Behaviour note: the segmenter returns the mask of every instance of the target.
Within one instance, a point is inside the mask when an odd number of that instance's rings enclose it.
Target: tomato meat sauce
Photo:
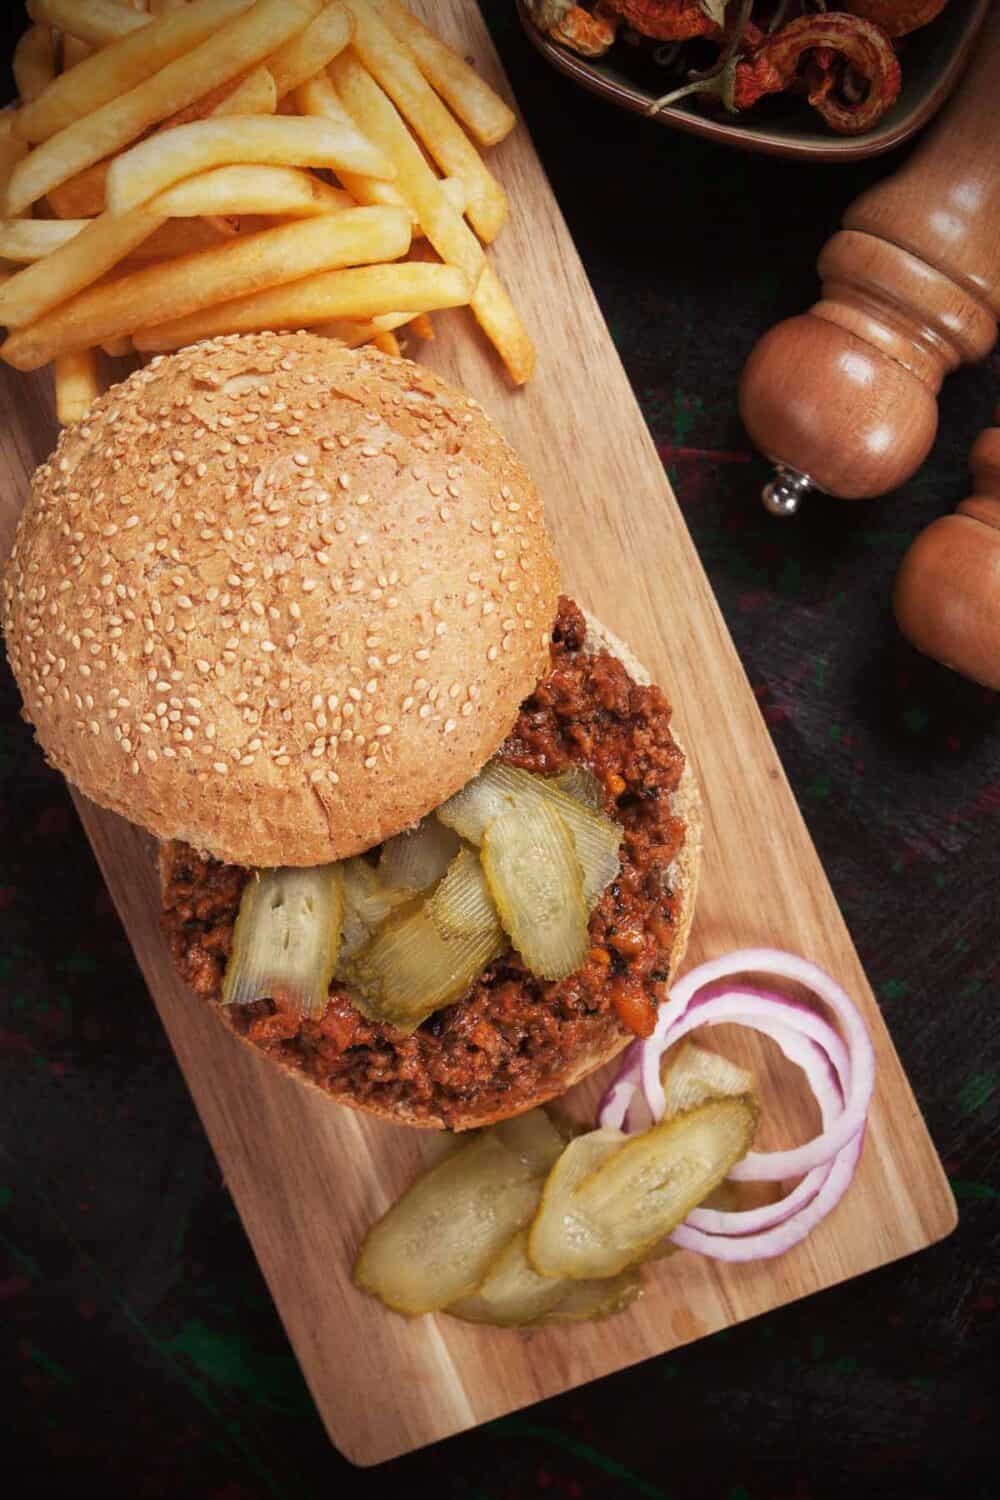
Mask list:
[[[550,775],[576,764],[592,770],[605,789],[605,809],[623,828],[620,874],[605,892],[590,921],[591,948],[585,966],[557,984],[539,980],[510,951],[486,969],[464,999],[434,1014],[409,1037],[360,1015],[343,986],[334,982],[323,1018],[304,1020],[266,1000],[221,1011],[233,1030],[330,1093],[448,1123],[471,1112],[516,1111],[519,1101],[558,1091],[574,1056],[651,1032],[670,966],[681,898],[671,887],[671,865],[684,839],[684,824],[671,809],[685,761],[670,732],[671,710],[660,688],[636,684],[615,656],[585,651],[586,621],[575,603],[563,597],[552,637],[550,671],[526,701],[498,756],[512,765]],[[176,842],[166,849],[162,922],[175,961],[187,984],[206,999],[218,1003],[247,870],[215,861]]]

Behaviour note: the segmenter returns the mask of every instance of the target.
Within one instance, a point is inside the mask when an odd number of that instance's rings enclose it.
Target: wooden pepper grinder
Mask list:
[[[901,630],[919,650],[987,687],[1000,690],[1000,425],[984,430],[973,447],[970,458],[975,492],[958,506],[956,513],[938,518],[920,534],[906,554],[895,585],[894,607]],[[1000,406],[996,407],[995,420],[1000,424]]]
[[[792,515],[811,488],[849,499],[875,496],[901,483],[919,466],[932,445],[937,425],[936,395],[944,375],[962,363],[983,359],[995,341],[1000,310],[1000,4],[993,4],[975,45],[973,60],[938,123],[900,170],[856,200],[818,258],[823,297],[809,312],[779,324],[758,343],[742,373],[740,413],[754,443],[777,465],[778,477],[764,490],[765,505],[776,515]]]

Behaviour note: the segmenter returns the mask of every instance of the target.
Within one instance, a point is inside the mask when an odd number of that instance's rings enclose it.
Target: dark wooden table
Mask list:
[[[997,699],[918,658],[897,637],[888,602],[893,575],[911,536],[965,493],[967,449],[994,407],[1000,362],[960,372],[944,387],[938,442],[919,476],[893,495],[855,507],[820,501],[792,526],[768,520],[755,499],[763,474],[735,415],[735,388],[742,362],[760,332],[812,299],[815,255],[850,200],[893,161],[831,171],[724,153],[612,111],[548,72],[520,35],[508,0],[485,6],[530,128],[577,242],[958,1197],[962,1222],[951,1240],[917,1258],[380,1470],[354,1472],[329,1448],[62,784],[35,751],[6,668],[0,669],[0,1274],[3,1380],[0,1468],[11,1496],[289,1498],[435,1495],[436,1500],[618,1500],[818,1500],[822,1497],[995,1500],[1000,1469],[995,1382],[1000,1111],[1000,737]],[[2,15],[5,58],[21,25],[16,5]]]

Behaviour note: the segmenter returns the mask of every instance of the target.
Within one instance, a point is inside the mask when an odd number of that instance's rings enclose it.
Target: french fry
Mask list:
[[[123,268],[132,269],[150,262],[167,260],[215,246],[233,239],[237,236],[237,229],[227,221],[214,218],[200,217],[167,221],[146,240],[141,243],[122,263]]]
[[[230,115],[273,114],[277,106],[277,97],[273,79],[265,67],[259,66],[242,77],[230,80],[204,95],[160,124],[158,130],[163,131],[196,121]]]
[[[458,215],[463,217],[467,204],[467,195],[465,185],[459,177],[447,177],[441,179],[439,184],[440,188]]]
[[[356,24],[351,48],[372,77],[384,89],[445,174],[460,177],[468,192],[467,217],[481,239],[488,243],[496,237],[508,216],[507,196],[463,130],[427,82],[410,54],[378,16],[369,0],[344,0]]]
[[[109,162],[101,161],[70,178],[49,191],[46,200],[50,207],[59,217],[70,218],[95,217],[105,211],[105,188]]]
[[[91,288],[31,324],[17,328],[0,348],[0,356],[19,369],[34,369],[61,354],[101,344],[104,339],[130,333],[142,327],[179,320],[198,309],[212,310],[216,304],[309,276],[326,268],[392,259],[404,253],[410,241],[410,225],[404,212],[388,208],[356,208],[337,215],[298,221],[133,272]],[[0,301],[9,289],[0,290]]]
[[[298,329],[341,319],[363,319],[409,307],[415,312],[467,303],[470,290],[468,279],[453,266],[398,263],[329,271],[201,311],[187,317],[140,329],[133,335],[137,349],[159,352],[178,348],[195,341],[225,333],[251,332],[266,329]],[[331,226],[341,222],[343,215],[327,221]],[[390,212],[384,209],[357,212]]]
[[[329,338],[344,344],[350,348],[357,348],[372,341],[380,331],[375,325],[374,320],[340,319],[332,319],[327,322],[313,325],[310,331],[315,335]],[[400,315],[400,320],[404,321],[404,315]]]
[[[363,119],[369,135],[391,157],[397,168],[396,184],[415,212],[427,239],[446,263],[461,266],[476,289],[470,301],[475,317],[498,351],[515,385],[525,383],[534,368],[535,350],[506,291],[486,261],[483,252],[466,224],[456,213],[393,104],[355,56],[353,49],[337,57],[328,69],[342,103],[357,120]]]
[[[269,58],[266,64],[274,79],[279,100],[283,98],[321,70],[350,43],[354,28],[351,16],[342,4],[334,2],[325,7],[313,22]]]
[[[28,14],[34,22],[51,24],[65,34],[79,39],[94,47],[103,47],[149,24],[152,17],[134,11],[112,0],[28,0],[27,6]]]
[[[209,118],[218,118],[240,115],[267,115],[276,113],[278,99],[273,77],[265,66],[259,66],[248,73],[211,109]]]
[[[481,146],[498,144],[514,127],[517,117],[500,97],[463,58],[412,15],[399,0],[373,0],[375,10],[397,38],[410,49],[418,66],[430,84],[458,117]]]
[[[321,72],[299,87],[294,96],[295,106],[302,115],[326,119],[332,122],[354,125],[354,121],[341,103],[332,84],[325,72]],[[357,203],[370,206],[405,206],[405,200],[394,182],[342,171],[337,175],[343,186]],[[415,224],[416,216],[406,204]]]
[[[523,385],[532,375],[536,361],[536,351],[507,292],[492,266],[487,262],[471,304],[477,321],[498,352],[514,384]]]
[[[14,134],[13,127],[16,113],[12,110],[5,110],[0,115],[0,211],[2,211],[11,174],[18,163],[24,158],[28,150],[27,144]]]
[[[55,362],[55,383],[57,419],[62,426],[67,426],[83,419],[101,392],[97,355],[92,348],[60,356]]]
[[[89,44],[76,37],[65,35],[62,39],[62,73],[68,72],[91,55],[93,50]]]
[[[35,24],[22,34],[15,48],[12,63],[14,77],[20,99],[28,105],[37,98],[51,85],[55,75],[55,43],[51,25]],[[18,128],[23,114],[23,109],[18,116]]]
[[[410,320],[408,327],[414,336],[425,342],[433,341],[437,336],[430,316],[426,313],[420,313]]]
[[[14,214],[78,172],[126,147],[146,130],[225,81],[246,71],[310,21],[322,0],[258,0],[254,7],[184,56],[175,60],[128,92],[46,140],[15,167],[8,189],[8,211]]]
[[[353,126],[313,118],[252,116],[229,120],[204,120],[155,134],[115,159],[109,169],[106,192],[109,213],[124,213],[179,181],[214,167],[250,161],[266,165],[317,166],[361,172],[377,177],[392,178],[394,165]]]
[[[164,222],[161,216],[138,210],[117,220],[102,214],[60,249],[20,271],[0,291],[0,323],[11,330],[34,322],[96,281],[128,255]]]
[[[176,59],[192,51],[225,24],[249,9],[254,0],[196,0],[181,11],[157,19],[150,25],[97,52],[69,72],[54,80],[40,96],[18,113],[17,132],[32,143],[41,143],[138,85]]]
[[[179,9],[185,6],[189,0],[148,0],[148,9],[152,15],[158,15]]]
[[[30,263],[41,259],[61,247],[87,227],[89,220],[58,220],[15,219],[11,220],[0,220],[0,256],[10,261],[21,263]]]
[[[106,207],[106,181],[110,162],[103,160],[49,191],[46,200],[59,217],[93,217],[104,212]],[[274,113],[276,98],[273,80],[266,68],[258,67],[251,71],[218,101],[210,111],[210,118],[221,118],[237,115]]]
[[[493,269],[487,261],[471,302],[472,312],[497,350],[515,384],[523,384],[530,378],[535,366],[535,349],[508,294]],[[434,248],[427,240],[415,238],[411,246],[409,260],[425,263],[434,261]]]
[[[472,232],[441,191],[440,184],[395,106],[356,57],[352,49],[335,58],[328,71],[342,104],[350,115],[396,166],[395,184],[413,211],[426,236],[444,261],[460,268],[475,287],[485,263],[483,251]]]
[[[373,344],[383,353],[392,357],[402,358],[402,350],[395,333],[391,331],[377,331],[372,340]]]
[[[190,177],[159,194],[150,203],[150,210],[177,218],[206,214],[236,215],[267,214],[303,217],[342,211],[355,203],[350,195],[327,184],[316,175],[293,167],[245,165],[234,165],[213,169]]]

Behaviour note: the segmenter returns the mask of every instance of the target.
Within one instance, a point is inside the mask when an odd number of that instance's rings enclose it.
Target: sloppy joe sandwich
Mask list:
[[[476,402],[419,366],[306,334],[223,337],[156,360],[102,397],[37,473],[3,582],[3,621],[9,658],[45,756],[89,797],[146,828],[160,843],[164,932],[181,975],[237,1036],[336,1101],[407,1124],[465,1129],[520,1113],[560,1093],[651,1029],[684,949],[693,909],[699,846],[698,801],[693,778],[670,728],[671,708],[625,647],[563,595],[540,501],[522,464]]]

